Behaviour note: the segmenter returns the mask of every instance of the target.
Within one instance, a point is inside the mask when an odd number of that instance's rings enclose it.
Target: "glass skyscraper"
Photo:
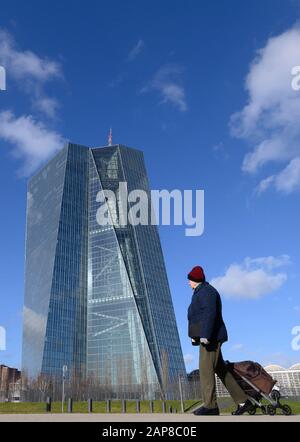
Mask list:
[[[63,365],[67,365],[70,372],[78,377],[93,379],[113,390],[115,386],[123,386],[128,392],[142,386],[144,397],[154,397],[167,389],[168,382],[178,380],[178,376],[186,373],[157,226],[122,222],[124,214],[122,207],[111,207],[103,191],[111,190],[118,196],[119,182],[127,183],[128,191],[143,190],[149,197],[148,209],[151,210],[150,190],[142,152],[122,145],[92,148],[73,144],[69,144],[35,176],[29,182],[27,200],[26,267],[23,343],[23,370],[30,378],[42,374],[61,377]],[[98,222],[99,209],[104,207],[111,222],[105,225]]]

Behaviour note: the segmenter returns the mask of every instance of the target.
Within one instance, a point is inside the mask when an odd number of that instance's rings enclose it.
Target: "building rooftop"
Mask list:
[[[286,368],[279,365],[273,364],[267,365],[269,366],[264,367],[265,370],[269,372],[281,371],[292,370],[300,370],[300,363],[297,363],[293,365],[289,368]]]
[[[288,369],[291,370],[300,370],[300,363],[297,363],[293,365]]]

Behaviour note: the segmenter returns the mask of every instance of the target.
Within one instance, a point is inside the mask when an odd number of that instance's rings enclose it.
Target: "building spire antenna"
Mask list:
[[[110,128],[108,139],[108,146],[112,146],[113,142],[112,132],[112,128]]]

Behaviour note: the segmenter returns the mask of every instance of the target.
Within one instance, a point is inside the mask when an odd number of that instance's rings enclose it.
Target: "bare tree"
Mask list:
[[[108,359],[105,360],[104,375],[104,391],[105,399],[108,398],[110,398],[112,394],[112,384],[111,365],[111,361]]]
[[[141,383],[141,393],[142,399],[146,399],[148,397],[149,387],[149,382],[148,369],[149,371],[148,363],[148,359],[145,353],[140,359],[140,363]]]
[[[164,401],[168,396],[169,386],[169,367],[168,354],[166,350],[164,348],[162,351],[161,357],[162,377],[162,393]]]

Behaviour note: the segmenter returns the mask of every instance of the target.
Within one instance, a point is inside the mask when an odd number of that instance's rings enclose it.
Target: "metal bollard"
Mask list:
[[[166,413],[166,404],[164,400],[162,403],[162,413]]]
[[[68,413],[72,413],[73,411],[73,400],[74,399],[70,398],[68,400]]]
[[[140,400],[136,400],[136,413],[140,413]]]
[[[150,401],[149,404],[150,409],[150,413],[153,413],[154,411],[154,405],[153,401]]]
[[[92,399],[88,399],[88,413],[92,413],[93,411],[93,401]]]
[[[126,400],[122,400],[122,413],[126,413]]]
[[[46,404],[46,412],[51,412],[52,405],[52,401],[51,397],[47,397]]]
[[[106,413],[111,413],[111,400],[107,399],[106,402]]]

